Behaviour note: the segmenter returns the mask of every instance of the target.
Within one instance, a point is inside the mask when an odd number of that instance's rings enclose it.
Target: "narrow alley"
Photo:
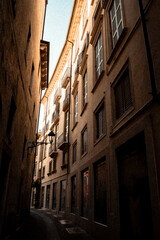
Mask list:
[[[79,240],[77,239],[86,240],[91,240],[91,237],[82,229],[75,224],[74,224],[70,221],[62,219],[62,217],[60,216],[55,215],[52,211],[32,208],[30,211],[30,215],[25,220],[19,228],[17,228],[16,232],[8,237],[7,240],[38,240],[75,240],[73,239]]]

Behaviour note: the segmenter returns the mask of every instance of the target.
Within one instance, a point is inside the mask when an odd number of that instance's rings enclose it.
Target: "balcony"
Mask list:
[[[59,149],[65,151],[63,150],[67,150],[68,144],[68,134],[67,136],[65,132],[61,134],[58,138],[58,142],[57,146]]]
[[[59,120],[59,110],[55,110],[55,111],[52,116],[52,123],[53,121],[55,125]]]
[[[58,88],[57,89],[54,95],[54,104],[56,104],[59,100],[61,97],[61,88],[60,87]]]
[[[63,111],[66,111],[69,105],[69,95],[68,93],[63,102]]]
[[[50,146],[49,151],[49,156],[54,159],[57,157],[58,153],[55,146],[55,143],[54,143]]]
[[[62,88],[66,88],[67,85],[69,81],[70,77],[70,67],[67,67],[66,71],[65,71],[63,76],[61,80],[61,86]]]

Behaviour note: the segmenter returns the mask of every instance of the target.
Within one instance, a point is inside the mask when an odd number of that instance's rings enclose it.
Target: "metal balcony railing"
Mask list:
[[[58,138],[58,142],[57,147],[61,150],[63,150],[67,148],[68,142],[68,134],[66,134],[65,132],[61,134]]]
[[[49,156],[52,158],[56,158],[58,153],[56,149],[56,147],[55,142],[53,142],[49,149]]]
[[[66,88],[67,85],[69,81],[70,77],[70,67],[67,67],[65,72],[64,73],[64,74],[61,80],[61,86],[62,88]]]

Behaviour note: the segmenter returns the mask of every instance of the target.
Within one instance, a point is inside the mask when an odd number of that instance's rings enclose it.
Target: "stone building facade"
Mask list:
[[[28,141],[36,141],[36,131],[39,105],[41,88],[44,88],[45,82],[43,78],[41,64],[43,61],[41,52],[43,51],[43,41],[40,44],[46,1],[35,1],[29,0],[27,1],[5,0],[0,1],[0,2],[0,239],[11,233],[21,222],[24,217],[29,213],[30,203],[31,188],[34,164],[34,150],[28,147]]]
[[[53,130],[56,135],[52,145],[40,146],[37,153],[34,179],[41,179],[41,207],[52,209],[55,214],[61,214],[80,225],[96,239],[159,239],[160,205],[159,197],[160,191],[160,174],[159,170],[160,148],[160,100],[159,95],[160,91],[159,44],[160,34],[159,30],[160,22],[159,12],[160,2],[155,0],[132,1],[128,0],[108,0],[104,1],[94,0],[74,1],[73,9],[65,43],[48,87],[42,100],[44,107],[44,116],[43,127],[39,140],[48,142],[47,137],[48,131]],[[34,204],[35,189],[32,196]],[[141,1],[144,6],[141,10]],[[149,47],[147,40],[147,35],[149,40]],[[148,36],[145,30],[146,25]],[[145,18],[143,22],[143,13]]]

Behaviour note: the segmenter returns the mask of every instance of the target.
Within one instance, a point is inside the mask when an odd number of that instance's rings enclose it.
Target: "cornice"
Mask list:
[[[41,98],[41,102],[43,105],[46,101],[46,97],[48,98],[52,92],[56,82],[57,82],[63,69],[65,65],[69,54],[72,48],[72,45],[68,40],[74,43],[76,35],[80,22],[81,15],[82,9],[83,4],[84,0],[74,0],[73,9],[72,7],[72,12],[69,25],[67,34],[65,42],[58,60],[54,71],[48,86],[42,99]]]

